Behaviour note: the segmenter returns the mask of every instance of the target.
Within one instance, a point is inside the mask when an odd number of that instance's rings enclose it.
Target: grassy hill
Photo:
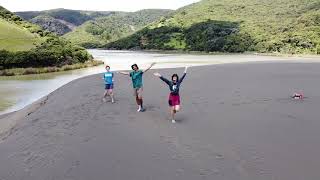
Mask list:
[[[87,47],[98,47],[105,44],[119,39],[129,35],[141,29],[145,26],[157,20],[171,12],[170,10],[161,10],[151,9],[149,10],[143,10],[135,12],[130,13],[126,12],[116,12],[111,15],[103,17],[99,17],[93,20],[85,22],[84,24],[78,27],[73,31],[63,36],[73,42],[82,46]]]
[[[77,10],[59,9],[52,9],[54,10],[38,11],[34,11],[16,12],[16,14],[23,18],[23,19],[38,25],[42,27],[43,29],[48,30],[57,34],[58,35],[62,35],[67,33],[71,31],[76,27],[83,24],[84,22],[95,19],[95,18],[103,16],[107,16],[113,13],[114,12],[107,12],[109,11],[104,12],[86,11]]]
[[[47,31],[42,29],[38,26],[23,20],[15,14],[0,6],[0,71],[0,75],[4,73],[3,69],[21,68],[34,67],[41,67],[56,66],[60,67],[65,65],[69,65],[79,63],[83,63],[93,58],[84,48],[75,45],[70,42]]]
[[[132,35],[115,42],[109,43],[105,48],[128,49],[134,48],[149,49],[173,49],[203,51],[242,52],[247,51],[268,52],[295,53],[320,54],[320,0],[212,0],[203,0],[199,2],[179,9],[166,18],[160,20]]]
[[[41,42],[41,40],[38,35],[33,34],[27,30],[22,28],[15,24],[4,20],[5,19],[0,19],[0,49],[5,49],[11,51],[28,50],[34,47]]]
[[[91,20],[98,17],[105,16],[109,15],[114,13],[115,12],[107,11],[94,11],[76,10],[72,10],[60,8],[58,9],[47,10],[41,11],[30,11],[16,12],[14,13],[21,17],[25,20],[30,20],[38,16],[43,16],[43,15],[52,17],[53,18],[63,20],[72,24],[76,25],[80,25],[89,20]]]
[[[3,49],[11,51],[19,51],[28,50],[35,47],[43,42],[44,40],[43,36],[45,36],[47,32],[42,30],[41,28],[30,23],[24,21],[18,16],[12,13],[4,8],[0,6],[0,49]]]

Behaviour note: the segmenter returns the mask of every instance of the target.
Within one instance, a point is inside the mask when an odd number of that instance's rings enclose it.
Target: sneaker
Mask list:
[[[143,108],[141,108],[140,111],[137,112],[145,112],[145,109]]]
[[[176,121],[174,120],[172,120],[172,123],[176,123]]]
[[[102,101],[105,102],[106,102],[106,98],[103,98]]]

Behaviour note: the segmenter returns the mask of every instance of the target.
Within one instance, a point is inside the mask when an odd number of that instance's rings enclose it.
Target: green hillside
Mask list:
[[[22,28],[15,24],[4,20],[5,19],[0,19],[0,49],[5,49],[11,51],[19,51],[28,50],[34,47],[41,42],[41,40],[38,35],[33,34],[27,30]]]
[[[110,15],[111,14],[115,12],[105,11],[94,11],[74,10],[67,9],[59,8],[61,9],[56,9],[40,11],[30,11],[16,12],[14,13],[21,17],[25,20],[30,20],[36,17],[41,16],[49,16],[53,18],[63,20],[72,24],[76,25],[80,25],[89,20],[91,20],[98,17]]]
[[[199,2],[179,9],[173,13],[170,17],[164,18],[157,22],[130,36],[115,42],[106,45],[107,48],[128,49],[134,48],[149,49],[175,49],[201,51],[240,52],[248,51],[267,52],[294,53],[320,54],[320,0],[217,0],[203,0]]]
[[[107,16],[113,13],[114,12],[107,12],[109,11],[104,12],[88,11],[74,10],[64,9],[60,8],[62,9],[57,9],[41,11],[34,11],[16,12],[16,14],[23,18],[23,19],[40,26],[44,29],[57,34],[58,35],[62,35],[67,33],[71,31],[76,27],[81,25],[85,22],[91,20],[92,20],[98,17]]]
[[[28,22],[23,21],[20,17],[12,13],[4,8],[0,6],[0,40],[1,44],[0,45],[0,49],[3,49],[11,51],[19,51],[28,50],[34,47],[44,41],[44,37],[48,32],[44,31],[39,27]]]
[[[82,25],[78,27],[73,31],[63,36],[73,42],[79,45],[90,48],[97,47],[105,44],[119,39],[129,35],[141,29],[147,25],[151,23],[160,19],[161,17],[166,15],[172,11],[168,10],[155,10],[152,9],[148,10],[143,10],[135,12],[130,13],[122,12],[117,12],[109,16],[99,17],[94,20],[88,21]]]
[[[64,65],[68,65],[85,62],[92,59],[92,56],[83,48],[75,45],[68,41],[40,28],[39,26],[32,24],[21,19],[20,17],[0,6],[0,43],[1,41],[0,50],[0,75],[3,74],[2,69],[35,67],[41,67],[56,66],[60,67]]]

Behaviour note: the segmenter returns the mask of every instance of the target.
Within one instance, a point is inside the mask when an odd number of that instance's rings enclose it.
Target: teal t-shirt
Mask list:
[[[133,88],[141,88],[143,84],[142,81],[142,79],[143,71],[139,70],[137,71],[132,71],[130,74],[130,76],[132,80]]]
[[[113,72],[105,72],[103,76],[103,78],[105,82],[105,84],[113,84],[113,74],[114,76]]]

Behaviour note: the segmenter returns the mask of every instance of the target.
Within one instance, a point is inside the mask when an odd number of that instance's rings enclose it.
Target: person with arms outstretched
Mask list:
[[[112,104],[113,103],[115,102],[114,99],[113,89],[114,85],[113,79],[114,75],[114,73],[110,71],[110,66],[106,65],[108,66],[105,67],[106,71],[103,75],[103,77],[105,85],[105,91],[102,99],[104,103],[105,101],[106,103],[106,96],[110,96]]]
[[[143,99],[142,95],[143,89],[143,74],[153,67],[156,63],[152,63],[147,69],[143,70],[139,70],[139,68],[137,64],[134,64],[131,66],[132,70],[129,74],[129,72],[118,72],[121,74],[125,75],[129,75],[131,78],[134,91],[134,95],[136,98],[136,102],[138,106],[138,112],[144,112],[145,110],[143,107]]]
[[[170,112],[172,123],[176,123],[175,119],[175,115],[180,109],[180,97],[179,92],[181,84],[185,77],[187,72],[188,67],[185,67],[185,70],[183,75],[179,80],[179,76],[177,74],[173,74],[171,78],[171,81],[165,78],[159,73],[154,73],[154,75],[158,77],[168,85],[170,90],[169,99],[168,101],[170,109]]]

